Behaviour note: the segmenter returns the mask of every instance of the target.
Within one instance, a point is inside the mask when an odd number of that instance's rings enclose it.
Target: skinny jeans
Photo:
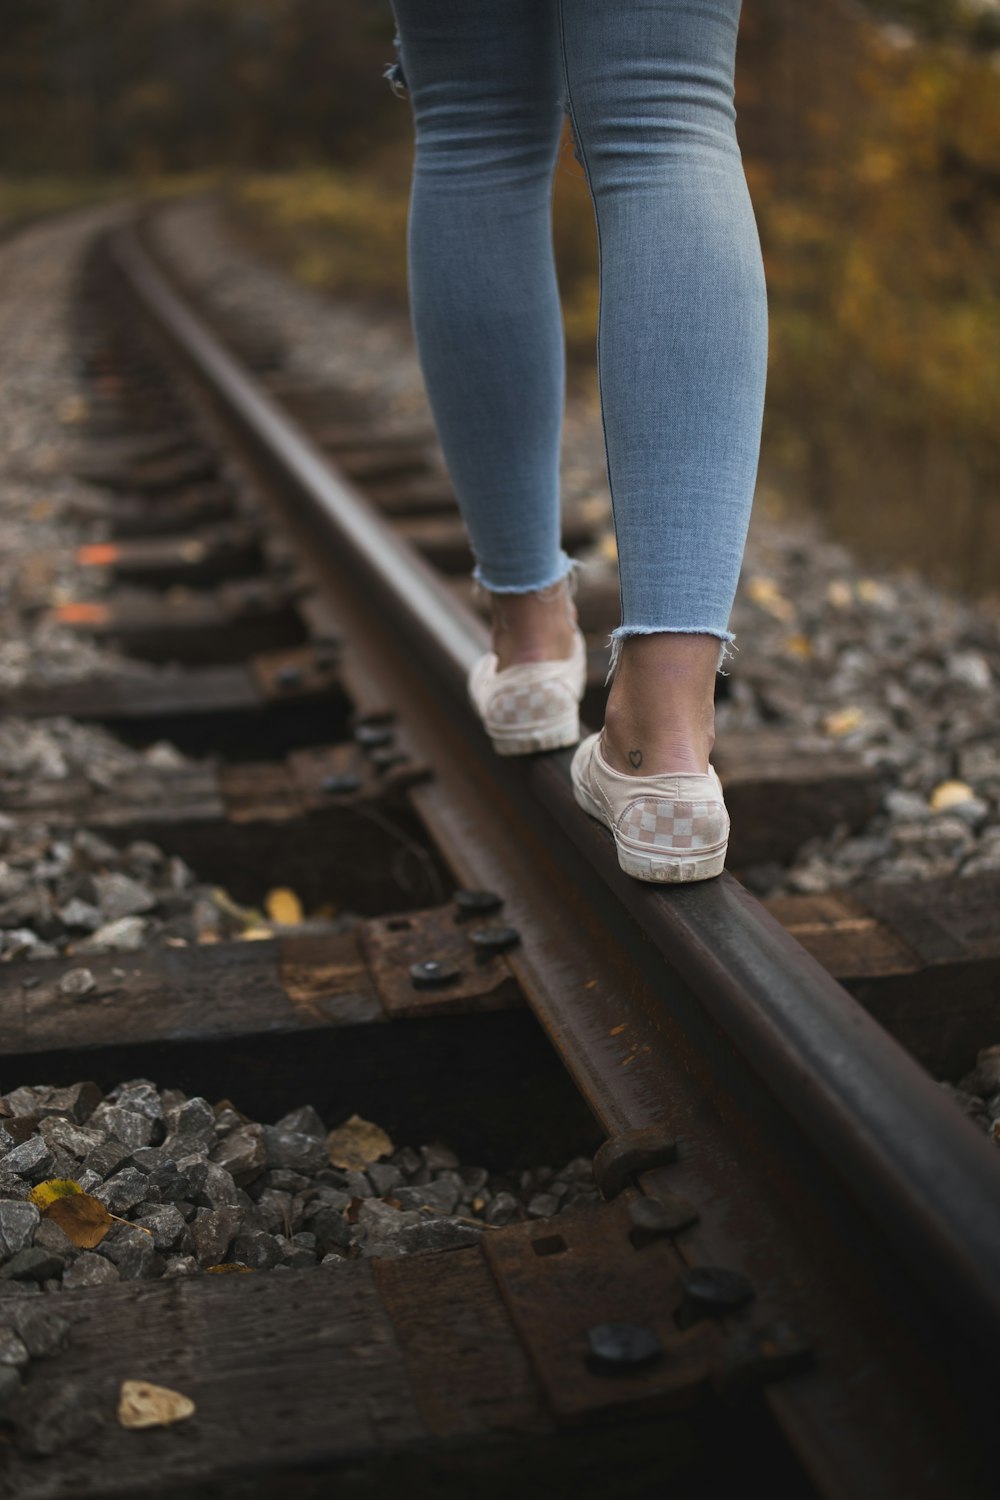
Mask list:
[[[758,466],[768,350],[767,296],[758,233],[736,135],[733,87],[740,0],[393,0],[398,63],[386,73],[412,103],[415,146],[408,228],[408,279],[413,330],[432,413],[475,557],[474,578],[493,593],[528,593],[550,587],[577,567],[560,545],[559,460],[564,403],[565,347],[551,232],[551,196],[564,116],[567,112],[594,206],[600,266],[597,360],[607,465],[619,557],[621,624],[611,635],[613,671],[623,639],[636,634],[705,633],[720,637],[719,670],[735,637],[728,627],[748,533]]]

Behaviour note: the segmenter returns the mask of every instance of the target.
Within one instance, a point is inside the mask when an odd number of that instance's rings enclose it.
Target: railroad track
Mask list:
[[[70,1377],[106,1394],[104,1413],[76,1444],[7,1448],[4,1486],[21,1497],[291,1493],[492,1493],[622,1495],[723,1492],[756,1470],[779,1495],[951,1497],[994,1493],[993,1374],[1000,1323],[1000,1198],[997,1153],[925,1071],[953,1072],[997,1035],[997,888],[983,879],[757,902],[734,876],[662,892],[621,874],[609,836],[574,806],[566,754],[498,761],[464,701],[464,674],[487,640],[464,581],[466,554],[451,498],[428,463],[428,433],[379,429],[323,392],[291,390],[265,348],[246,367],[182,298],[134,229],[103,243],[87,282],[80,334],[89,389],[87,439],[76,468],[95,485],[113,539],[79,558],[107,571],[105,593],[58,607],[61,620],[165,669],[6,698],[6,713],[93,719],[140,745],[162,738],[210,761],[150,768],[102,793],[72,779],[11,789],[8,817],[88,830],[121,845],[150,840],[249,903],[275,882],[358,916],[348,927],[86,959],[99,1003],[76,1004],[62,983],[79,958],[0,967],[0,1020],[9,1080],[60,1085],[144,1077],[272,1119],[308,1100],[324,1115],[348,1104],[404,1141],[435,1135],[498,1166],[592,1154],[599,1200],[574,1212],[517,1218],[443,1254],[344,1260],[297,1272],[129,1282],[59,1295],[73,1337],[59,1360],[32,1361],[25,1386],[36,1396]],[[730,867],[783,854],[829,819],[862,817],[874,794],[870,775],[841,755],[795,769],[784,828],[769,813],[781,747],[760,737],[715,755],[734,820]],[[111,1392],[137,1371],[194,1399],[194,1420],[141,1438],[114,1423]],[[596,644],[586,715],[600,714],[598,648],[609,600],[582,595],[580,613]]]

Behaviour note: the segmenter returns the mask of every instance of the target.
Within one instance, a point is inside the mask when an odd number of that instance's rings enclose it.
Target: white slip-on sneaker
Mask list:
[[[572,655],[567,659],[517,664],[498,672],[496,653],[489,652],[475,663],[468,676],[468,694],[485,726],[495,751],[501,755],[522,755],[574,745],[579,738],[579,705],[586,687],[587,661],[585,638],[577,626]]]
[[[711,764],[708,775],[682,772],[640,777],[619,773],[607,763],[600,751],[601,730],[583,740],[572,760],[571,771],[575,800],[586,812],[612,829],[621,869],[637,879],[660,882],[690,882],[717,876],[723,872],[729,839],[730,821],[719,779]]]

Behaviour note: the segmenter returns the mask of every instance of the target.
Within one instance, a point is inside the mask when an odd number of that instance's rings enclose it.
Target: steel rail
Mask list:
[[[540,818],[553,818],[637,927],[636,943],[658,956],[664,1003],[670,1004],[670,976],[679,976],[773,1100],[883,1236],[899,1268],[912,1275],[963,1345],[993,1360],[1000,1336],[1000,1180],[994,1149],[930,1077],[736,880],[727,875],[692,885],[658,889],[622,874],[610,834],[576,808],[569,779],[568,752],[505,765]],[[318,446],[260,387],[170,286],[143,248],[133,228],[112,236],[111,254],[142,304],[190,369],[205,382],[262,463],[312,512],[369,591],[378,610],[405,632],[413,651],[467,714],[465,674],[488,643],[485,628],[335,470]],[[615,1102],[615,1079],[606,1079],[591,1103],[612,1133],[631,1128]],[[575,1076],[580,1077],[579,1038],[554,1036]]]

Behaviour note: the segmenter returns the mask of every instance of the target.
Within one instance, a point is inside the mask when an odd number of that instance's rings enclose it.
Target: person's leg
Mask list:
[[[494,643],[501,665],[569,656],[575,616],[566,584],[573,565],[560,544],[559,452],[564,396],[564,341],[551,238],[552,178],[563,122],[562,77],[555,0],[394,0],[402,70],[413,110],[416,142],[408,236],[410,305],[418,353],[440,441],[476,558],[474,575],[494,599]]]
[[[758,235],[736,138],[733,81],[740,0],[558,0],[566,86],[574,130],[593,194],[600,246],[601,302],[598,353],[602,406],[620,563],[622,624],[613,634],[613,683],[605,726],[604,753],[615,769],[646,775],[681,770],[705,772],[714,737],[714,678],[734,637],[728,627],[749,525],[757,470],[767,361],[767,302]]]

